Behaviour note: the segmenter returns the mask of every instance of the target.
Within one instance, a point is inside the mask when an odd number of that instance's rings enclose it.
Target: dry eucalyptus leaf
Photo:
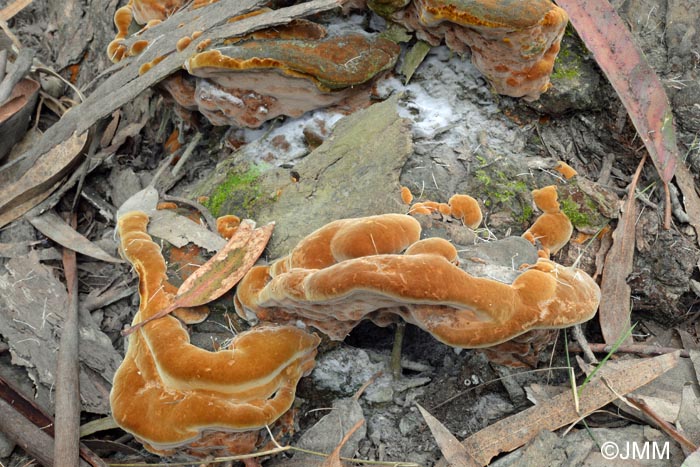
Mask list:
[[[441,423],[419,404],[416,404],[421,414],[425,420],[442,453],[447,460],[450,466],[455,467],[474,467],[479,465],[471,456],[467,450],[451,432]]]
[[[53,211],[48,211],[40,216],[29,219],[29,222],[44,235],[63,246],[79,253],[102,261],[114,263],[123,263],[124,261],[110,255],[75,230]]]
[[[680,351],[653,358],[630,360],[616,370],[607,374],[604,381],[599,377],[595,377],[583,388],[579,401],[580,412],[576,410],[572,394],[570,390],[548,399],[535,406],[499,421],[465,439],[462,443],[477,462],[483,465],[488,464],[493,457],[503,452],[509,452],[527,443],[543,430],[551,431],[580,420],[582,415],[587,415],[617,399],[619,394],[624,395],[648,383],[678,365]],[[435,465],[445,467],[448,463],[444,460]],[[614,388],[616,392],[611,391],[608,386]]]
[[[634,261],[637,213],[636,200],[634,194],[646,158],[646,154],[639,164],[628,188],[629,196],[624,205],[624,209],[618,220],[618,224],[612,235],[613,243],[605,258],[600,288],[601,292],[601,298],[599,312],[599,318],[601,329],[605,343],[611,345],[617,342],[628,330],[631,326],[630,316],[631,308],[631,288],[627,282],[628,276],[632,273]],[[623,343],[631,344],[633,339],[629,335]]]
[[[159,197],[158,192],[154,187],[149,186],[129,197],[118,209],[116,215],[118,220],[124,215],[129,212],[140,211],[145,213],[150,216],[156,212]]]
[[[21,175],[19,179],[3,188],[0,192],[0,228],[23,214],[47,197],[57,187],[58,183],[79,158],[87,140],[87,132],[80,135],[76,133],[64,142],[54,147],[41,157],[37,161],[27,172]],[[11,216],[5,218],[4,213],[12,212]]]
[[[62,183],[61,179],[44,191],[11,208],[5,211],[0,211],[0,228],[6,225],[30,211],[38,206],[48,198],[50,199],[51,195],[57,191]]]
[[[657,75],[649,65],[640,47],[636,44],[632,34],[615,10],[607,0],[562,0],[557,3],[569,13],[571,22],[586,46],[593,54],[598,64],[618,94],[653,161],[662,180],[668,183],[673,177],[678,158],[678,151],[672,113],[665,90]]]
[[[27,130],[30,120],[35,108],[40,85],[36,81],[25,78],[15,85],[11,95],[7,101],[0,106],[0,162],[9,154],[13,147],[23,136]]]
[[[260,256],[268,242],[274,227],[274,222],[253,230],[254,224],[248,220],[243,220],[236,232],[222,249],[206,263],[187,278],[180,287],[175,301],[181,306],[195,306],[207,303],[218,298],[235,286]]]
[[[254,224],[251,220],[243,220],[235,233],[223,248],[182,283],[171,306],[160,311],[149,318],[139,322],[123,332],[127,335],[149,322],[167,315],[178,308],[187,308],[202,305],[219,298],[237,284],[249,269],[253,266],[264,250],[270,238],[275,223],[271,223],[253,230]]]
[[[171,210],[168,209],[164,210],[158,210],[152,214],[148,226],[148,230],[149,234],[167,241],[172,245],[179,248],[191,243],[206,249],[211,252],[215,252],[221,250],[226,244],[226,240],[216,233],[208,229],[204,226],[184,216],[178,214]]]

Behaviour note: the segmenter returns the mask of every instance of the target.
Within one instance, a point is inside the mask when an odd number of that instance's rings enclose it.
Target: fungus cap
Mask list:
[[[394,65],[400,50],[396,44],[383,38],[350,34],[317,40],[284,39],[252,40],[195,54],[186,63],[187,72],[197,77],[195,97],[197,108],[213,125],[229,125],[256,128],[266,121],[281,116],[298,117],[308,111],[331,106],[346,106],[354,107],[368,104],[372,80]]]
[[[257,430],[274,422],[291,407],[298,379],[311,371],[319,338],[301,329],[290,326],[264,326],[237,335],[227,350],[210,352],[192,345],[187,331],[174,316],[166,316],[142,326],[130,336],[125,358],[115,375],[110,401],[114,418],[118,425],[142,441],[147,448],[157,453],[178,448],[186,448],[210,431],[236,431]],[[174,295],[167,289],[166,267],[159,247],[146,232],[148,216],[141,212],[130,212],[120,218],[118,224],[121,252],[131,262],[139,277],[140,307],[134,318],[134,324],[171,305]]]
[[[344,36],[336,36],[314,41],[292,39],[266,40],[250,40],[234,46],[221,48],[197,54],[190,58],[185,65],[188,72],[194,76],[214,77],[222,73],[232,73],[245,70],[266,71],[270,70],[298,78],[310,79],[322,92],[341,89],[365,83],[381,72],[394,66],[401,48],[393,42],[380,37],[369,38],[358,34],[349,34]]]
[[[423,254],[434,254],[443,257],[452,263],[458,264],[459,262],[457,248],[449,241],[439,237],[432,237],[417,241],[407,248],[404,254],[408,255]]]
[[[543,246],[545,257],[550,254],[555,254],[568,243],[573,232],[573,226],[567,215],[561,211],[556,186],[551,185],[540,189],[533,190],[533,199],[537,207],[543,211],[543,214],[539,216],[533,224],[522,236],[534,244],[538,241]]]
[[[564,267],[542,258],[530,269],[516,273],[511,284],[471,275],[452,263],[457,251],[444,239],[415,240],[403,254],[370,252],[362,257],[359,249],[353,255],[334,257],[329,245],[353,229],[347,227],[367,225],[355,218],[328,224],[301,241],[299,251],[322,251],[325,258],[312,268],[304,266],[306,254],[297,262],[291,260],[297,250],[284,260],[286,265],[273,272],[257,269],[251,279],[244,278],[237,292],[236,302],[239,315],[255,315],[263,321],[288,322],[301,321],[322,331],[334,339],[341,339],[363,319],[370,319],[381,325],[387,325],[392,316],[399,317],[428,331],[441,341],[456,347],[471,348],[492,346],[534,329],[559,328],[589,320],[597,310],[600,294],[597,284],[583,271]]]
[[[448,203],[451,209],[451,215],[456,218],[461,220],[464,224],[472,229],[476,228],[481,224],[483,217],[482,212],[476,199],[468,195],[462,194],[455,194],[449,199]]]
[[[391,19],[417,32],[418,36],[436,46],[444,39],[447,46],[459,53],[465,52],[467,47],[471,50],[473,63],[491,83],[498,93],[534,101],[550,87],[549,80],[568,18],[565,11],[548,0],[415,0],[406,8],[392,14]]]

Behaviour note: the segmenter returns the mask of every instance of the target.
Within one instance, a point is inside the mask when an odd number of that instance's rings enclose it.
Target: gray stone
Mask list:
[[[400,419],[399,424],[399,430],[401,434],[405,436],[415,430],[422,426],[424,422],[421,416],[417,413],[412,411]]]
[[[329,138],[293,168],[301,176],[297,182],[291,181],[289,170],[276,168],[263,171],[243,186],[235,186],[228,192],[217,214],[228,212],[255,219],[260,226],[274,220],[277,227],[267,248],[272,258],[284,255],[304,236],[331,221],[342,218],[357,217],[401,211],[405,209],[400,200],[399,173],[413,149],[409,121],[397,115],[398,95],[345,118],[338,122]],[[214,177],[202,183],[195,193],[207,193],[217,196],[231,173],[251,173],[255,168],[239,156],[221,163]]]
[[[343,347],[325,354],[319,358],[311,375],[315,385],[320,388],[327,389],[348,396],[352,395],[378,372],[384,368],[384,365],[372,363],[364,350],[350,347]]]
[[[4,434],[0,432],[0,459],[5,458],[10,456],[14,449],[15,445],[12,441],[7,438]]]
[[[297,444],[298,447],[318,452],[332,452],[352,426],[364,418],[362,408],[354,398],[336,400],[333,404],[333,409],[313,426],[304,432]],[[366,425],[364,423],[349,439],[343,446],[341,450],[341,457],[353,457],[359,446],[360,441],[365,438],[367,431]],[[298,453],[295,458],[295,462],[299,456]]]
[[[598,109],[601,105],[601,76],[590,53],[585,49],[580,40],[572,35],[567,34],[563,38],[560,51],[555,62],[551,80],[552,87],[536,101],[528,105],[543,113],[558,115],[573,111]]]

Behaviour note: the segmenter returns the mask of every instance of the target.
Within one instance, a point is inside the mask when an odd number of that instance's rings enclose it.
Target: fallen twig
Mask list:
[[[15,86],[26,74],[30,69],[34,55],[34,50],[27,48],[23,48],[20,52],[14,64],[14,68],[6,75],[0,84],[0,104],[4,104],[11,94]]]
[[[25,420],[34,425],[35,429],[51,437],[50,443],[53,443],[54,427],[54,421],[51,415],[47,414],[42,408],[26,397],[20,392],[9,382],[0,377],[0,399],[11,403],[14,410]],[[103,467],[107,465],[91,450],[81,443],[80,448],[80,455],[86,462],[94,467]],[[21,423],[16,429],[21,430],[32,431]],[[4,417],[2,410],[0,410],[0,418]],[[4,431],[0,422],[0,432]],[[81,461],[81,466],[87,464]],[[20,431],[20,437],[24,433]]]
[[[648,416],[655,422],[660,429],[666,433],[673,439],[691,452],[697,451],[698,447],[690,440],[669,423],[662,418],[642,400],[629,395],[625,396],[628,402]]]
[[[5,9],[0,10],[0,19],[4,21],[8,21],[21,11],[27,6],[32,3],[33,0],[16,0],[4,8]]]
[[[621,345],[616,349],[616,353],[628,353],[647,356],[657,356],[675,352],[680,352],[679,356],[685,358],[690,358],[689,351],[681,349],[669,347],[661,347],[639,344]],[[594,353],[608,353],[612,350],[613,345],[598,343],[589,343],[588,346]],[[572,352],[583,352],[580,346],[576,344],[570,344],[569,349]]]
[[[0,398],[0,431],[30,455],[36,459],[41,465],[48,467],[55,465],[53,458],[53,439],[47,434],[33,424],[22,416],[8,403]]]
[[[77,261],[75,251],[64,247],[63,256],[64,273],[67,285],[69,302],[66,311],[66,315],[63,325],[57,360],[56,382],[55,425],[56,423],[54,453],[55,465],[62,466],[77,465],[79,457],[80,401],[79,374],[79,312]],[[76,228],[77,218],[73,213],[71,221],[72,227]]]

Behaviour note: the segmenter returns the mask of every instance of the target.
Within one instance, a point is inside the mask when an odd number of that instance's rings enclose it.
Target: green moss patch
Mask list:
[[[220,212],[224,205],[240,207],[240,211],[231,214],[246,216],[254,209],[256,203],[262,200],[262,192],[259,181],[263,168],[257,165],[252,165],[245,169],[236,168],[232,169],[223,182],[216,187],[209,197],[209,200],[205,203],[207,208],[216,216],[220,216],[228,213]]]

